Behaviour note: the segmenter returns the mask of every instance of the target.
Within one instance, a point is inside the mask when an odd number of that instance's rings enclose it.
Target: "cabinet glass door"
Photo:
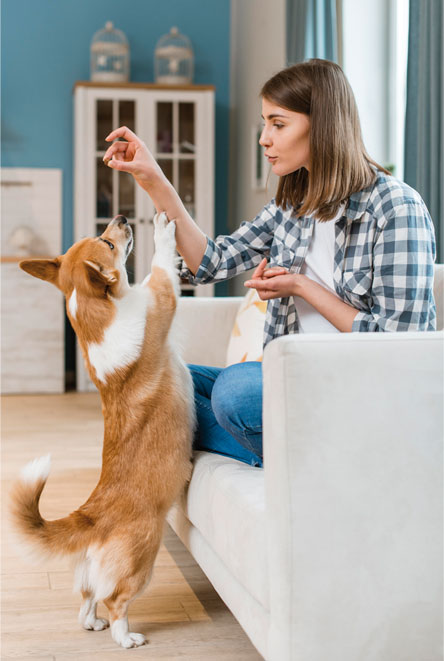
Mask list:
[[[156,158],[165,175],[171,182],[178,192],[188,211],[193,218],[195,217],[195,203],[196,187],[195,164],[196,153],[195,136],[195,103],[191,102],[171,101],[173,102],[158,101],[156,105],[156,125],[157,129],[156,142]]]
[[[195,102],[173,101],[157,101],[156,106],[156,149],[155,158],[165,175],[177,191],[191,217],[195,220],[196,212],[196,174],[195,161],[196,157],[195,128],[195,121],[196,113]],[[194,296],[195,292],[194,286],[183,283],[182,288],[182,295]]]
[[[118,214],[122,214],[127,218],[135,234],[136,204],[135,182],[130,174],[114,170],[106,166],[103,162],[103,157],[110,144],[105,141],[106,136],[115,128],[124,125],[135,131],[135,101],[131,100],[111,99],[97,99],[96,104],[96,196],[96,233],[101,234],[109,221]],[[134,252],[127,259],[127,267],[129,282],[135,283],[135,273]]]

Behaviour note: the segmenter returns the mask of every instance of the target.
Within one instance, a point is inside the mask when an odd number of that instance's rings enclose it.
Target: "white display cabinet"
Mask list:
[[[153,218],[156,210],[148,194],[137,185],[131,175],[106,167],[102,159],[110,143],[105,142],[105,137],[115,128],[124,125],[131,129],[146,143],[167,177],[175,187],[193,219],[207,235],[214,237],[214,86],[195,86],[169,87],[143,83],[114,84],[91,82],[77,82],[74,91],[74,237],[76,241],[87,236],[95,236],[101,233],[108,222],[117,214],[125,215],[132,227],[135,239],[135,247],[127,262],[127,270],[130,283],[141,282],[149,272],[154,251],[153,230]],[[84,368],[82,356],[78,350],[77,355],[77,390],[88,390],[93,388]],[[183,283],[181,295],[198,296],[211,296],[214,292],[213,285],[191,286]]]

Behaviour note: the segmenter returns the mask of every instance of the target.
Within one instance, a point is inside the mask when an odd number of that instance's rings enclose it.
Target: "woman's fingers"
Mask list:
[[[127,151],[130,144],[126,142],[122,142],[118,141],[108,148],[103,158],[104,162],[107,163],[112,157],[118,153],[123,153],[124,155]]]
[[[121,153],[117,153],[110,159],[105,161],[105,164],[109,167],[113,169],[129,172],[136,172],[136,167],[133,161],[129,159],[129,161],[125,160]]]
[[[263,258],[258,266],[253,273],[252,279],[268,279],[276,276],[288,274],[288,270],[283,267],[278,266],[267,268],[267,258]]]
[[[252,279],[244,283],[245,287],[258,289],[256,290],[260,291],[272,290],[272,285],[270,281],[265,280],[261,278],[255,278],[253,277]]]
[[[258,266],[253,273],[252,278],[261,278],[265,270],[267,262],[267,258],[263,258],[259,265]]]
[[[280,267],[272,267],[270,268],[265,270],[263,274],[263,277],[268,278],[274,277],[278,275],[284,275],[288,273],[287,269]]]
[[[138,144],[142,144],[142,143],[135,133],[129,129],[125,125],[116,129],[109,134],[105,139],[106,141],[110,141],[114,140],[118,138],[123,138],[129,142],[134,142]]]
[[[246,288],[256,289],[258,295],[261,300],[267,300],[276,296],[276,292],[272,289],[267,281],[261,280],[251,280],[243,284]]]

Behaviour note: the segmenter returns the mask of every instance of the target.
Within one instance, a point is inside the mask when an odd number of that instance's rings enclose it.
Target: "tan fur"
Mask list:
[[[19,481],[12,492],[13,511],[17,528],[30,540],[55,553],[79,553],[84,571],[97,557],[100,570],[113,587],[110,594],[100,595],[109,610],[112,623],[126,616],[128,604],[144,587],[149,579],[162,536],[164,521],[167,512],[190,478],[193,411],[189,390],[182,383],[190,383],[187,369],[171,348],[168,337],[177,302],[171,278],[163,268],[155,265],[147,285],[150,295],[143,345],[137,360],[109,375],[104,383],[99,380],[88,358],[88,347],[91,342],[101,343],[105,331],[115,318],[114,297],[118,298],[127,292],[122,256],[128,237],[114,220],[102,236],[116,242],[115,252],[98,239],[85,239],[77,243],[64,255],[45,266],[42,261],[30,260],[21,263],[22,268],[36,276],[50,281],[62,290],[67,300],[67,312],[78,337],[90,375],[100,391],[104,421],[104,435],[101,476],[97,485],[86,502],[69,516],[57,521],[46,521],[39,515],[38,502],[45,480],[30,485]],[[94,620],[96,595],[82,578],[80,587],[85,603],[92,599],[92,622],[104,622]],[[77,312],[73,318],[68,303],[75,287],[77,294]],[[125,647],[131,646],[125,637]],[[85,266],[85,260],[94,264]]]

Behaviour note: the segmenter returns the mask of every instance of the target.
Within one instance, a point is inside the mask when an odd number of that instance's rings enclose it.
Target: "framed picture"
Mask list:
[[[269,170],[264,148],[258,143],[262,132],[262,125],[253,125],[251,132],[251,162],[252,184],[252,189],[258,191],[262,191],[266,189]]]

